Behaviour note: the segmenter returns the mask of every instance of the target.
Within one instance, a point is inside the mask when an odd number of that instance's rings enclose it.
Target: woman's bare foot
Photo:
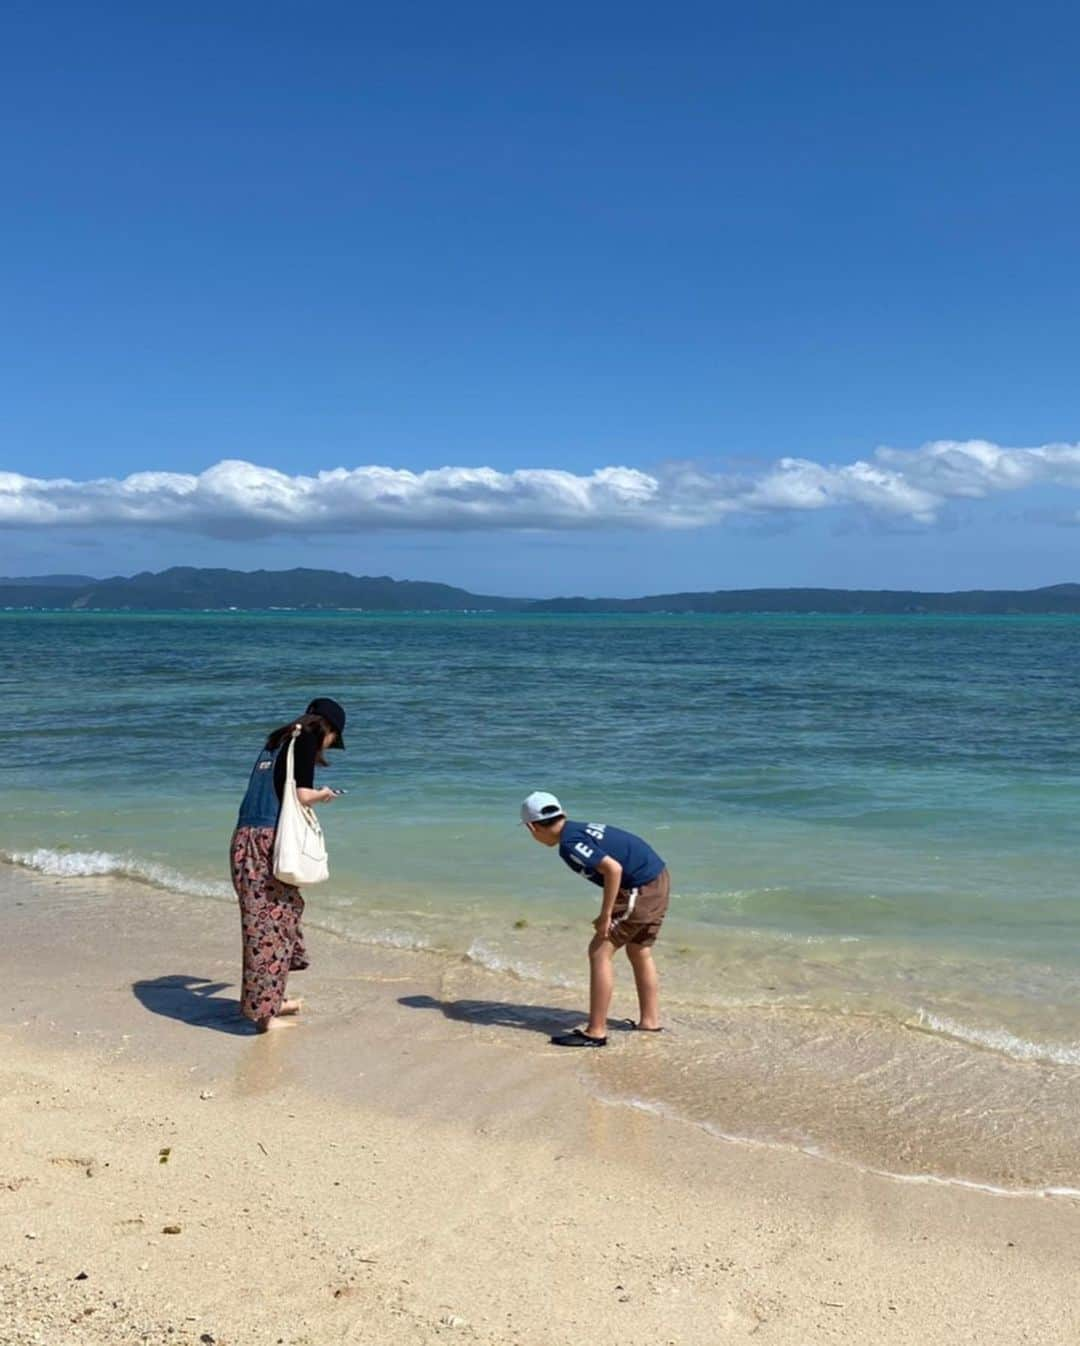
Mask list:
[[[257,1033],[262,1034],[269,1032],[278,1031],[293,1026],[289,1019],[283,1022],[276,1016],[269,1016],[256,1021],[256,1029]]]
[[[277,1013],[278,1017],[295,1015],[299,1013],[303,1004],[302,998],[292,1000],[284,1000]]]

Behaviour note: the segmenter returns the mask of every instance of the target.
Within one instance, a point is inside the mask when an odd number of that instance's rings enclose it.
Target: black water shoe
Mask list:
[[[593,1048],[605,1047],[607,1043],[607,1037],[598,1038],[589,1035],[580,1029],[575,1029],[566,1033],[552,1036],[550,1040],[553,1045],[568,1047]]]

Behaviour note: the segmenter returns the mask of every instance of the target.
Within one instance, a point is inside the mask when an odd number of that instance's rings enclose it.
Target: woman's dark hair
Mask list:
[[[325,736],[329,733],[337,734],[337,729],[321,716],[306,713],[272,731],[268,736],[265,744],[266,750],[275,750],[288,741],[297,725],[301,727],[302,733],[314,735],[317,740],[316,763],[323,766],[328,765],[324,755],[323,746]]]

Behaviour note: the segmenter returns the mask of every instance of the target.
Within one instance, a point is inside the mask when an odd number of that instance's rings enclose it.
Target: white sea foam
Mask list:
[[[1004,1029],[978,1029],[963,1024],[946,1017],[920,1010],[916,1020],[909,1026],[1003,1054],[1017,1060],[1075,1066],[1080,1066],[1080,1044],[1055,1044],[1031,1041],[1020,1037]]]
[[[424,951],[433,949],[432,942],[427,938],[401,930],[392,929],[359,933],[351,929],[343,932],[368,944],[405,950]]]
[[[525,961],[506,957],[500,953],[484,940],[475,939],[470,945],[465,954],[467,960],[489,971],[511,975],[523,980],[544,982],[550,985],[567,987],[573,984],[565,978]]]
[[[102,851],[61,851],[48,848],[40,848],[30,851],[0,852],[0,859],[49,876],[66,878],[81,877],[121,877],[184,894],[207,897],[225,897],[232,891],[226,883],[198,880],[165,866],[133,856]]]

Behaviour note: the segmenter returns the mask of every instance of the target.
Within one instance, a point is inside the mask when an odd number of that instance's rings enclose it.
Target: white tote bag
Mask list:
[[[282,882],[301,888],[327,880],[329,876],[328,856],[322,829],[313,810],[301,804],[298,798],[294,772],[294,746],[300,727],[294,730],[287,749],[285,782],[274,845],[274,876]]]

